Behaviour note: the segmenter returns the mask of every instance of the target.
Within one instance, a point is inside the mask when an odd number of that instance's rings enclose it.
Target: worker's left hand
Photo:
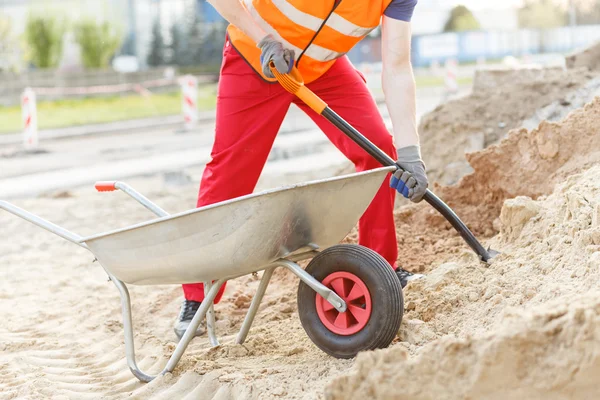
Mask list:
[[[421,158],[419,146],[408,146],[397,150],[398,158],[397,163],[401,168],[391,177],[390,186],[395,189],[406,198],[416,203],[420,202],[425,194],[428,187],[428,182],[425,165]]]

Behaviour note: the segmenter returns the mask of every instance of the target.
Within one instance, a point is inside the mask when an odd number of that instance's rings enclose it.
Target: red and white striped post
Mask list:
[[[24,144],[25,148],[30,149],[36,148],[39,142],[38,135],[37,109],[35,92],[30,88],[26,88],[23,93],[21,101],[22,109],[22,115],[24,139]]]
[[[181,79],[182,95],[182,105],[184,120],[184,126],[186,130],[192,130],[196,125],[199,119],[198,104],[198,79],[191,75],[186,75]]]
[[[458,91],[458,80],[457,82],[458,64],[456,59],[448,59],[445,63],[446,76],[445,77],[445,86],[446,96],[457,93]]]

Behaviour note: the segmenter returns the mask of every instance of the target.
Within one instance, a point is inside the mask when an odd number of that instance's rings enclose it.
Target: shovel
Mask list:
[[[384,166],[393,166],[402,170],[399,164],[375,145],[330,108],[324,101],[308,88],[304,84],[303,78],[297,68],[293,67],[290,73],[284,74],[280,73],[271,61],[270,68],[278,82],[289,92],[295,95],[313,110],[324,117]],[[482,261],[487,262],[499,253],[490,249],[486,250],[473,234],[452,209],[430,190],[428,189],[423,198],[428,203],[440,213],[454,228]]]

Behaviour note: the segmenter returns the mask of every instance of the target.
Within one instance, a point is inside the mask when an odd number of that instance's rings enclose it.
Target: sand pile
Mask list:
[[[519,196],[528,196],[533,198],[550,193],[556,184],[562,182],[565,178],[600,162],[600,127],[597,122],[600,118],[600,97],[581,109],[574,111],[563,121],[556,123],[543,122],[538,128],[531,131],[523,129],[511,131],[508,136],[498,144],[481,151],[469,154],[467,158],[474,172],[466,176],[455,186],[447,187],[436,185],[432,189],[448,203],[476,234],[483,238],[494,236],[500,229],[498,218],[504,201]],[[404,205],[396,213],[396,222],[399,240],[399,262],[407,269],[413,271],[428,271],[433,266],[468,249],[460,237],[443,218],[427,204]]]
[[[596,97],[600,95],[600,77],[597,77],[587,82],[586,84],[566,95],[563,99],[557,100],[542,108],[537,110],[531,117],[523,121],[521,127],[528,129],[536,129],[542,121],[557,122],[565,118],[569,113],[582,107],[586,104],[590,102]]]
[[[464,158],[464,152],[479,151],[499,141],[512,129],[521,127],[522,121],[533,115],[535,111],[555,101],[563,99],[566,94],[580,87],[595,76],[585,69],[566,70],[560,69],[541,69],[543,70],[482,71],[476,81],[471,95],[441,105],[432,112],[422,118],[419,130],[422,140],[422,150],[431,180],[447,185],[455,183],[470,170]]]
[[[543,122],[538,128],[531,131],[521,130],[512,131],[500,144],[466,156],[475,173],[464,177],[457,186],[445,188],[438,192],[452,204],[456,204],[458,209],[475,231],[486,234],[494,231],[491,224],[499,213],[501,205],[505,199],[523,195],[534,198],[550,192],[555,184],[574,174],[600,162],[600,127],[597,122],[600,117],[600,98],[596,98],[593,102],[572,113],[561,123],[551,123]]]
[[[516,130],[502,143],[470,156],[475,172],[455,187],[435,189],[448,200],[476,231],[491,236],[501,228],[501,237],[490,243],[505,253],[489,268],[480,264],[446,222],[425,204],[402,207],[396,214],[400,245],[400,263],[411,269],[428,270],[438,265],[426,281],[413,284],[406,292],[406,317],[396,347],[415,355],[423,345],[446,335],[461,337],[493,331],[495,322],[504,315],[504,307],[543,304],[560,293],[564,295],[586,292],[597,280],[597,273],[585,263],[593,244],[595,230],[585,228],[586,217],[597,223],[599,217],[582,204],[569,200],[572,221],[568,225],[569,233],[583,225],[577,239],[586,252],[580,253],[581,247],[571,247],[561,227],[563,198],[575,199],[578,192],[590,200],[589,188],[598,177],[598,170],[593,170],[581,182],[574,177],[555,196],[543,201],[520,198],[508,203],[501,216],[501,208],[505,199],[526,195],[534,198],[552,192],[555,185],[571,174],[585,170],[600,159],[600,133],[594,123],[600,112],[600,99],[560,123],[544,124],[535,131]],[[317,350],[307,338],[298,322],[295,303],[296,279],[282,271],[277,273],[249,341],[243,347],[226,345],[220,350],[199,349],[186,356],[180,371],[195,371],[193,387],[210,397],[259,398],[314,398],[319,396],[325,384],[351,367],[352,361],[333,360]],[[221,333],[233,334],[240,323],[257,283],[256,278],[239,279],[230,289],[230,295],[218,309]],[[166,380],[156,384],[165,394],[175,382]],[[531,252],[534,247],[536,252],[551,254],[532,262]],[[571,277],[573,265],[587,266]],[[515,180],[515,165],[519,166],[524,173]],[[522,252],[523,240],[531,241]],[[523,275],[528,267],[532,270],[530,276]],[[346,239],[352,241],[356,239],[355,232]],[[573,281],[571,285],[562,285],[565,280]],[[177,373],[171,379],[182,380]],[[548,242],[539,235],[553,238]],[[499,165],[512,166],[498,170]],[[544,278],[535,280],[536,273]]]
[[[459,339],[446,337],[427,347],[414,359],[408,359],[408,353],[401,346],[370,353],[363,353],[358,356],[354,374],[335,380],[326,391],[327,399],[421,399],[426,400],[463,399],[524,399],[533,400],[596,399],[600,394],[597,379],[600,373],[600,352],[597,345],[600,340],[600,294],[596,293],[575,299],[568,304],[558,301],[541,308],[507,317],[504,326],[494,333],[475,338]]]
[[[334,381],[327,391],[329,398],[337,399],[366,398],[430,399],[497,398],[560,399],[598,398],[600,390],[595,380],[600,372],[600,351],[597,344],[600,339],[600,291],[597,285],[600,275],[600,166],[595,166],[582,174],[573,176],[558,186],[552,195],[537,201],[524,197],[506,201],[500,217],[501,233],[492,244],[504,252],[488,268],[470,256],[442,265],[430,274],[427,280],[415,282],[405,290],[407,312],[399,344],[392,348],[360,357],[352,374]],[[412,359],[407,359],[409,353],[418,354]]]
[[[597,42],[580,51],[576,51],[576,52],[566,57],[565,59],[567,67],[572,68],[586,68],[590,70],[600,70],[600,42]]]
[[[329,396],[348,399],[352,390],[364,398],[393,398],[395,392],[414,394],[415,398],[492,398],[492,391],[512,387],[516,392],[498,391],[498,398],[535,398],[547,389],[562,397],[597,398],[585,381],[598,374],[598,356],[589,344],[598,340],[598,283],[600,259],[600,166],[600,127],[600,100],[596,100],[559,123],[544,123],[534,131],[516,130],[498,144],[468,156],[474,172],[455,186],[434,188],[478,234],[503,253],[490,267],[479,263],[444,219],[425,204],[402,206],[396,214],[401,264],[408,269],[429,271],[427,280],[412,283],[406,290],[406,315],[396,344],[388,350],[361,355],[353,372],[329,385]],[[251,275],[230,282],[223,302],[216,307],[218,331],[224,345],[209,350],[207,338],[194,340],[175,372],[144,385],[131,375],[125,363],[119,299],[115,289],[86,251],[1,212],[0,224],[5,240],[0,242],[0,399],[31,398],[120,398],[312,399],[321,397],[328,383],[351,369],[355,361],[333,359],[316,348],[303,331],[296,313],[297,278],[284,271],[276,271],[247,342],[242,347],[232,343],[260,279]],[[84,236],[152,219],[148,211],[120,192],[101,196],[88,187],[57,196],[17,201],[18,205]],[[166,363],[165,357],[176,345],[171,326],[179,311],[182,292],[177,286],[131,288],[139,366],[154,374]],[[191,208],[194,203],[197,185],[168,186],[154,178],[142,178],[128,182],[172,213]],[[571,376],[576,385],[565,383]],[[356,232],[346,239],[355,241]]]

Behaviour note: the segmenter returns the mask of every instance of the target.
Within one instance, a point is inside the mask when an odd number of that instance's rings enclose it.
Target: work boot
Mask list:
[[[175,333],[180,340],[183,337],[193,318],[201,304],[202,303],[190,300],[184,300],[181,309],[178,319],[174,327]],[[196,330],[195,336],[199,336],[203,335],[206,331],[203,320]]]
[[[410,280],[411,281],[424,278],[426,276],[422,274],[415,274],[405,270],[401,268],[399,268],[395,271],[401,283],[403,290]]]

